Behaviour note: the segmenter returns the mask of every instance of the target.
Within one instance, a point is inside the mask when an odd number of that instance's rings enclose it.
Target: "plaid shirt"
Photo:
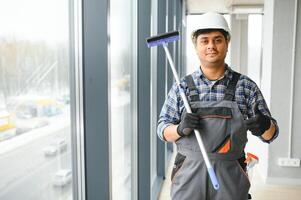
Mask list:
[[[245,75],[241,75],[237,83],[236,87],[235,96],[235,100],[242,114],[245,119],[249,118],[254,117],[254,105],[258,104],[260,111],[265,115],[271,116],[270,112],[268,108],[261,92],[255,82]],[[230,67],[226,66],[226,70],[223,77],[216,81],[211,81],[206,78],[200,69],[192,73],[193,80],[198,90],[200,101],[216,101],[223,100],[225,91],[226,88],[233,75],[233,71]],[[175,125],[179,123],[181,119],[181,115],[184,108],[184,104],[180,96],[179,90],[175,82],[174,83],[163,106],[159,117],[158,124],[157,133],[160,139],[164,141],[163,136],[163,132],[166,127],[173,124]],[[279,134],[279,129],[276,121],[272,118],[271,119],[276,126],[276,132],[274,135],[274,137],[267,141],[260,137],[264,142],[269,143],[273,141]],[[187,85],[183,77],[180,82],[187,96],[189,96],[189,92],[187,89]],[[189,97],[187,101],[190,101]]]

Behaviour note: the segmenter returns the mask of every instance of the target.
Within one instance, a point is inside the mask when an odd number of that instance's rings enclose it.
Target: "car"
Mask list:
[[[50,145],[46,147],[43,149],[43,151],[45,156],[55,156],[57,153],[57,147],[53,146],[54,145]]]
[[[64,187],[71,183],[72,179],[72,171],[69,169],[61,169],[55,173],[53,179],[53,186],[58,187]]]
[[[58,151],[60,153],[66,151],[67,149],[67,143],[65,139],[61,138],[62,139],[58,139],[53,142],[48,146],[43,149],[44,155],[47,156],[53,156],[57,155]]]
[[[68,150],[67,149],[67,143],[65,139],[59,139],[57,140],[51,145],[56,146],[60,153],[61,152]]]
[[[37,111],[36,106],[31,102],[27,102],[29,103],[25,103],[21,104],[18,108],[17,106],[16,115],[16,116],[21,119],[29,119],[37,117]]]

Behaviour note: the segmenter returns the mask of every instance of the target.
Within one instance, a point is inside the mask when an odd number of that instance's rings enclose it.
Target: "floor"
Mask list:
[[[265,185],[262,179],[259,174],[260,173],[256,173],[256,167],[252,178],[252,186],[250,190],[250,192],[252,195],[252,199],[255,200],[297,200],[301,199],[301,186],[295,186],[297,187],[289,186],[288,186]],[[172,167],[172,165],[170,165],[167,174],[166,179],[163,184],[161,192],[159,197],[158,200],[170,200],[169,192],[171,183],[170,178],[171,171]]]

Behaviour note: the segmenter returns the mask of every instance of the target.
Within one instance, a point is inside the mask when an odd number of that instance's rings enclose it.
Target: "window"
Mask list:
[[[1,54],[0,67],[0,167],[0,200],[20,199],[25,200],[43,200],[72,199],[72,177],[70,115],[70,88],[69,79],[70,59],[69,12],[69,0],[29,0],[25,1],[17,0],[0,0],[0,50]]]
[[[111,145],[111,162],[112,185],[111,192],[113,200],[117,200],[121,199],[128,200],[134,199],[135,182],[134,179],[136,171],[134,168],[135,164],[135,141],[136,137],[135,124],[135,115],[134,113],[137,105],[135,102],[136,97],[135,84],[135,74],[137,69],[136,58],[136,21],[136,1],[128,0],[110,0],[110,47],[110,75],[111,85],[110,89],[111,93],[110,97],[111,101],[110,113]]]

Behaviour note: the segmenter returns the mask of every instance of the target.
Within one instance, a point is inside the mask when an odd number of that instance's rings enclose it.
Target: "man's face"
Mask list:
[[[227,53],[228,46],[228,42],[225,38],[222,33],[218,31],[213,32],[201,34],[197,37],[196,44],[195,46],[197,54],[202,64],[209,66],[219,65],[223,63]]]

